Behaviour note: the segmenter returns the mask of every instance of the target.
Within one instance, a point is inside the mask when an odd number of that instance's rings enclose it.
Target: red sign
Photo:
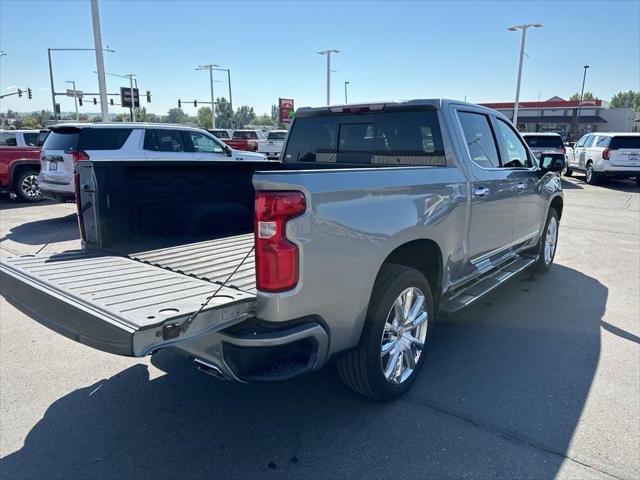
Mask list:
[[[280,123],[289,123],[293,120],[294,112],[294,100],[292,99],[279,98],[279,117]]]

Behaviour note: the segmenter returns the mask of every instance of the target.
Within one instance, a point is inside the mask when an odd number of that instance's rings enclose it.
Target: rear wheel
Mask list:
[[[338,360],[338,371],[345,384],[358,393],[379,401],[389,401],[402,395],[411,387],[424,362],[424,348],[432,329],[434,318],[434,305],[432,293],[428,282],[422,273],[412,268],[393,264],[384,264],[374,286],[359,345]]]
[[[599,173],[594,171],[592,163],[589,163],[586,168],[585,180],[588,184],[592,185],[596,185],[598,184],[600,179],[599,177]]]
[[[553,263],[555,255],[558,236],[559,224],[558,212],[553,208],[550,208],[546,224],[538,245],[538,260],[533,264],[532,269],[535,271],[543,273],[548,271]]]
[[[32,170],[27,170],[18,174],[17,178],[16,178],[14,191],[17,197],[26,202],[37,202],[43,199],[38,186],[37,177],[38,179],[38,171]]]

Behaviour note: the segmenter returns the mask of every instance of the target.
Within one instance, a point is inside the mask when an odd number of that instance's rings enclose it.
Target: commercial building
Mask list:
[[[518,130],[529,132],[558,132],[566,139],[576,139],[585,133],[598,131],[603,132],[611,131],[630,132],[638,128],[638,124],[635,120],[635,111],[631,108],[610,108],[608,102],[601,100],[583,100],[581,108],[579,108],[580,101],[565,100],[559,97],[553,97],[545,101],[537,102],[519,102],[517,125]],[[483,103],[482,105],[499,111],[509,118],[513,118],[514,102],[501,102],[499,103]],[[578,109],[580,114],[578,119]]]

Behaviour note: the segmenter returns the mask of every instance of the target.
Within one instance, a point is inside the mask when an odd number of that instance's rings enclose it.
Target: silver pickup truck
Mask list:
[[[51,255],[22,255],[0,262],[1,293],[16,307],[47,327],[86,345],[119,355],[144,356],[169,347],[190,357],[198,368],[219,378],[248,382],[284,380],[319,368],[335,357],[341,377],[355,391],[378,400],[394,399],[410,388],[422,366],[436,316],[449,314],[467,306],[526,268],[549,270],[554,258],[563,201],[558,173],[564,166],[556,157],[536,159],[505,116],[483,107],[449,100],[420,100],[404,102],[298,109],[283,149],[282,162],[77,161],[75,175],[78,219],[84,249]]]

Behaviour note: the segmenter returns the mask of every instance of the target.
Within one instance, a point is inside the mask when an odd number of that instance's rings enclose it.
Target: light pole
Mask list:
[[[517,122],[520,90],[522,70],[523,62],[523,58],[525,54],[525,46],[526,32],[528,28],[532,27],[537,28],[541,28],[543,25],[539,23],[533,24],[525,24],[513,26],[508,28],[509,31],[516,31],[520,28],[522,30],[521,45],[519,59],[519,63],[517,80],[516,93],[512,123],[517,127]]]
[[[121,75],[104,72],[103,71],[103,75],[107,75],[127,79],[129,79],[130,83],[130,97],[131,103],[130,110],[130,114],[132,122],[136,122],[135,106],[134,97],[134,80],[135,74],[131,74]],[[95,70],[94,73],[100,74]],[[136,81],[135,79],[137,89],[137,78]],[[106,91],[105,96],[106,98]]]
[[[101,107],[101,113],[103,121],[109,121],[108,107],[103,53],[99,12],[98,0],[91,0],[91,5],[92,21],[94,41],[94,46],[96,57],[96,64],[98,75],[98,82]]]
[[[330,105],[330,86],[331,64],[331,54],[336,53],[340,53],[340,51],[335,49],[329,49],[318,52],[317,53],[321,55],[326,55],[327,59],[326,72],[326,78],[327,86],[326,84],[327,105]]]
[[[213,70],[220,67],[216,64],[207,64],[205,65],[201,65],[196,68],[196,70],[209,70],[210,82],[211,108],[212,118],[212,129],[216,129],[215,118],[215,109],[214,90],[213,83],[214,85],[213,76]]]
[[[583,102],[584,90],[586,78],[587,69],[589,68],[589,65],[584,65],[583,79],[580,97],[577,114],[576,123],[576,133],[579,133],[579,124],[581,112],[582,102]]]
[[[71,83],[72,85],[73,90],[74,94],[73,96],[74,98],[75,109],[76,115],[76,121],[80,122],[79,121],[79,115],[77,97],[77,93],[76,88],[75,81],[67,81],[64,83]]]
[[[232,99],[231,83],[230,74],[230,69],[219,68],[215,68],[212,70],[225,71],[226,71],[228,76],[228,83],[229,99],[230,107],[232,112],[233,112]]]
[[[346,105],[348,103],[348,99],[347,88],[348,84],[350,84],[350,82],[349,81],[345,81],[344,84],[345,102]]]
[[[50,81],[52,101],[53,113],[54,119],[57,120],[56,106],[55,97],[60,94],[55,92],[53,73],[51,52],[56,51],[93,51],[96,49],[86,48],[48,48],[48,58]],[[115,53],[115,50],[109,49],[103,49],[103,50],[111,53]],[[103,121],[108,121],[108,118],[103,117]],[[105,104],[106,102],[106,90],[105,92]],[[101,97],[101,103],[103,100],[101,95]],[[106,111],[108,116],[108,108]]]
[[[4,51],[0,50],[0,59],[5,56],[7,56],[7,53]],[[0,128],[4,127],[4,117],[1,117],[0,120]],[[0,74],[1,72],[1,65],[0,67]],[[0,114],[1,112],[1,107],[0,109]],[[1,79],[1,74],[0,77]]]

